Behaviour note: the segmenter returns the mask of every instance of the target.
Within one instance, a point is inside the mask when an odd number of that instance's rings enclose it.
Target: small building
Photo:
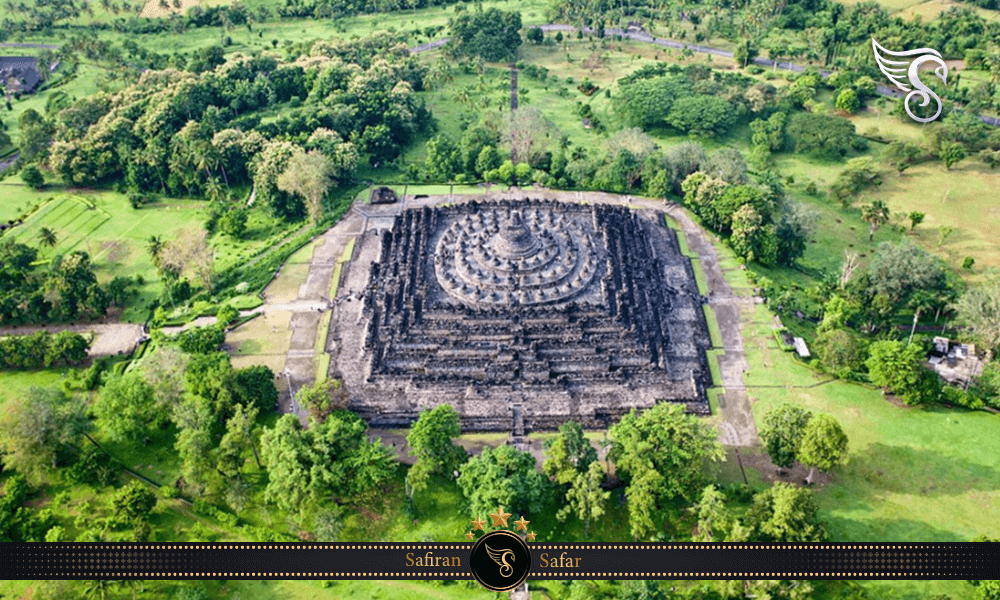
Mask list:
[[[965,387],[977,376],[981,373],[985,362],[979,358],[975,344],[966,344],[954,342],[945,337],[935,337],[933,341],[935,348],[928,358],[928,366],[938,374],[941,379],[950,384]]]
[[[803,358],[810,358],[811,356],[810,352],[804,339],[800,337],[795,337],[793,340],[793,344],[796,351],[799,356]]]
[[[399,200],[394,191],[390,187],[382,186],[372,190],[370,197],[370,204],[388,204],[395,203]]]
[[[42,80],[37,68],[37,59],[33,57],[20,57],[8,56],[0,58],[0,85],[8,95],[19,93],[23,94],[34,92]]]

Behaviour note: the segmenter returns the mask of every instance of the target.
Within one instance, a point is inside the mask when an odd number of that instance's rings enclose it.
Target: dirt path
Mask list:
[[[63,331],[71,331],[83,334],[93,332],[95,336],[87,355],[92,357],[131,353],[142,340],[146,338],[142,325],[125,323],[99,323],[87,325],[61,325],[12,327],[0,328],[0,336],[19,335],[25,335],[40,331],[55,333]]]

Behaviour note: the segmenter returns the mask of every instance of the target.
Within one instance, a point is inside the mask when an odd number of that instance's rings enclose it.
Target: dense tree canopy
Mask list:
[[[451,35],[447,50],[455,56],[478,56],[488,62],[496,62],[514,59],[522,42],[520,31],[522,27],[521,14],[517,12],[508,12],[493,8],[485,10],[466,11],[451,19],[449,23]]]
[[[629,516],[632,535],[637,539],[646,538],[659,530],[656,516],[661,507],[674,500],[692,500],[705,483],[707,463],[722,460],[723,453],[715,432],[695,417],[685,414],[683,405],[663,402],[638,415],[633,410],[608,430],[614,443],[610,457],[622,477],[628,482]]]
[[[407,483],[412,493],[426,489],[431,475],[439,475],[452,480],[454,473],[467,458],[465,450],[460,446],[454,444],[452,440],[461,434],[458,412],[449,404],[442,404],[430,410],[422,411],[407,436],[407,442],[410,448],[410,454],[415,456],[417,460],[408,473]]]
[[[258,199],[284,218],[304,217],[306,203],[277,188],[277,178],[285,172],[292,157],[314,151],[330,160],[329,180],[333,186],[348,181],[359,155],[366,155],[373,164],[392,159],[428,124],[429,114],[413,93],[422,86],[423,69],[398,43],[400,38],[383,32],[350,43],[313,43],[309,58],[287,63],[273,55],[237,56],[199,74],[171,69],[145,71],[137,81],[111,96],[77,101],[56,119],[50,166],[70,185],[91,185],[118,180],[124,173],[124,183],[132,191],[155,191],[173,195],[202,195],[221,185],[226,187],[252,181],[257,185]],[[278,119],[263,125],[253,112],[287,102],[293,97],[306,104],[284,110]]]
[[[12,398],[9,402],[9,415],[0,430],[0,446],[3,450],[3,461],[5,466],[14,469],[27,476],[38,476],[47,468],[58,466],[61,459],[76,454],[83,435],[93,429],[93,424],[87,419],[85,405],[78,400],[67,398],[61,391],[54,389],[32,388],[25,395]]]
[[[536,461],[529,452],[521,452],[509,444],[493,449],[485,447],[480,455],[470,458],[460,469],[458,483],[473,515],[485,515],[501,506],[508,512],[517,515],[529,515],[540,512],[552,498],[552,487],[547,478],[536,469]]]
[[[806,426],[812,417],[811,413],[791,404],[785,404],[765,414],[760,436],[773,463],[778,467],[787,468],[791,466],[797,458],[802,439]]]
[[[345,411],[335,411],[323,422],[312,421],[309,429],[303,429],[296,415],[286,414],[261,436],[261,458],[268,470],[269,476],[264,498],[287,511],[298,512],[321,503],[358,501],[364,496],[380,489],[394,473],[396,462],[393,453],[378,440],[372,442],[367,439],[367,426],[356,414]]]

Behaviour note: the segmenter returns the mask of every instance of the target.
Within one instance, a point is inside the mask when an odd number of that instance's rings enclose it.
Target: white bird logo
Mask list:
[[[504,577],[509,577],[512,575],[513,569],[511,565],[507,563],[506,559],[507,555],[510,555],[510,561],[514,563],[515,557],[513,551],[509,549],[504,549],[500,551],[497,551],[484,544],[488,554],[493,561],[500,565],[500,575]]]
[[[934,72],[943,82],[947,84],[948,67],[937,50],[929,48],[923,48],[900,52],[889,51],[872,38],[874,54],[880,69],[899,89],[907,93],[904,100],[904,107],[908,115],[917,122],[925,123],[937,119],[942,110],[942,102],[939,96],[919,80],[919,71],[922,64],[929,62],[938,65]],[[922,100],[921,107],[927,106],[932,98],[937,104],[937,109],[933,116],[926,118],[917,117],[911,110],[909,105],[910,101],[914,96],[919,96]],[[883,55],[900,58],[918,56],[911,60],[894,60],[886,59]],[[909,84],[916,89],[911,89],[903,77],[904,72]]]

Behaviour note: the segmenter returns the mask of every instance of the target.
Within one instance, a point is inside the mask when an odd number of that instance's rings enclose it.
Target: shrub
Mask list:
[[[29,165],[21,170],[21,179],[30,189],[38,190],[44,187],[44,178],[41,172],[35,165]]]

